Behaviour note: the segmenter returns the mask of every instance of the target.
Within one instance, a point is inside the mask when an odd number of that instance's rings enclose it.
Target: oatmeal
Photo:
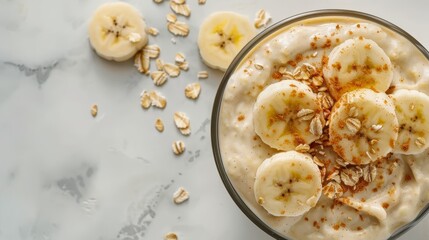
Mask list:
[[[260,219],[283,236],[295,239],[386,239],[400,227],[414,219],[420,211],[429,201],[429,166],[426,162],[429,140],[429,123],[426,119],[429,115],[429,62],[419,50],[402,36],[374,23],[361,19],[338,17],[302,21],[284,29],[259,45],[241,64],[229,80],[224,92],[219,119],[220,148],[224,165],[230,179],[244,201]]]

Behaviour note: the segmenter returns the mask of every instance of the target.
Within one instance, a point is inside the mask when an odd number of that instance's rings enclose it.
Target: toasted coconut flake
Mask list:
[[[150,27],[146,29],[146,32],[151,35],[153,36],[157,36],[159,34],[159,30],[157,28],[153,27]]]
[[[353,135],[357,134],[361,127],[361,123],[359,119],[350,117],[346,121],[346,126],[347,128],[350,132]]]
[[[322,191],[325,196],[331,199],[335,199],[340,197],[344,194],[344,190],[341,186],[341,185],[334,181],[330,181],[323,187]]]
[[[170,4],[170,8],[177,14],[182,15],[188,17],[190,16],[191,12],[191,11],[188,5],[186,4],[178,4],[173,1],[171,1]]]
[[[196,82],[195,83],[191,83],[186,86],[185,91],[185,96],[190,99],[197,99],[200,93],[201,89],[200,83]]]
[[[175,62],[178,63],[184,63],[186,60],[186,58],[184,54],[179,52],[179,54],[178,52],[175,56]]]
[[[163,121],[159,118],[157,118],[155,122],[155,126],[156,130],[160,131],[158,132],[163,132],[164,130],[164,126]]]
[[[149,57],[144,54],[143,51],[139,51],[135,56],[134,61],[134,65],[138,70],[141,73],[145,74],[149,73],[150,64],[150,60]]]
[[[207,79],[208,77],[208,72],[206,71],[199,71],[198,74],[198,78],[201,79]]]
[[[91,112],[90,110],[92,117],[96,118],[95,117],[97,116],[98,112],[98,106],[97,104],[93,104],[91,107]]]
[[[168,233],[164,236],[164,240],[178,240],[178,237],[176,233],[174,233],[170,232],[172,233]]]
[[[174,115],[174,120],[175,124],[178,129],[184,129],[189,127],[190,123],[190,121],[186,114],[182,112],[175,112]]]
[[[143,91],[141,94],[141,105],[144,109],[148,109],[152,104],[152,101],[150,95],[147,91]]]
[[[177,21],[173,23],[168,23],[167,26],[168,29],[173,35],[178,36],[187,36],[189,33],[189,28],[188,24],[180,21]]]
[[[260,28],[267,25],[271,20],[271,15],[264,10],[262,9],[257,12],[256,17],[254,22],[254,26],[257,28]]]
[[[297,119],[298,117],[299,121],[305,121],[310,120],[314,118],[315,114],[314,110],[310,109],[301,109],[297,114]]]
[[[164,63],[159,57],[157,60],[156,58],[155,64],[156,62],[156,67],[158,71],[163,71],[164,67]]]
[[[179,140],[180,141],[175,141],[172,145],[172,147],[174,154],[178,155],[182,154],[185,150],[185,146],[184,142]]]
[[[189,199],[189,194],[186,189],[182,188],[184,187],[179,187],[179,188],[173,195],[173,199],[174,203],[179,204],[180,204]]]
[[[148,45],[144,47],[143,51],[145,56],[149,57],[150,58],[157,58],[159,56],[160,52],[160,47],[157,45]]]
[[[166,103],[166,98],[159,93],[160,92],[155,91],[151,91],[149,94],[152,102],[152,106],[154,106],[161,109],[165,108],[167,101]]]
[[[173,64],[167,63],[166,62],[163,66],[164,71],[171,77],[176,77],[180,75],[180,68],[177,66]]]
[[[167,80],[168,78],[166,73],[162,71],[155,71],[150,74],[150,75],[153,81],[153,82],[156,86],[160,86],[164,84]]]
[[[173,13],[169,13],[169,15],[168,13],[166,17],[167,21],[167,22],[171,23],[175,23],[177,20],[177,16]]]

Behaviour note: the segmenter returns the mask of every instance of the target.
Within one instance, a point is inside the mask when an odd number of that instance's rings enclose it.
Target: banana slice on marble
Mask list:
[[[429,142],[429,96],[421,92],[414,90],[409,90],[401,89],[391,95],[395,105],[396,113],[399,123],[399,134],[395,145],[394,152],[404,154],[418,154],[427,149]]]
[[[224,71],[225,71],[233,59],[248,41],[256,34],[253,26],[248,18],[239,14],[232,12],[228,12],[220,11],[222,12],[217,12],[210,15],[204,20],[199,29],[198,44],[200,54],[204,62],[210,67]]]
[[[276,154],[262,163],[257,170],[256,175],[256,179],[254,185],[254,192],[257,202],[273,216],[298,216],[303,214],[316,205],[320,197],[322,189],[321,178],[321,174],[318,166],[314,163],[309,155],[304,154],[293,151],[289,151]]]
[[[324,76],[328,84],[329,90],[332,96],[336,99],[338,99],[346,92],[361,88],[368,88],[378,92],[385,92],[391,84],[393,76],[393,67],[389,58],[381,47],[378,46],[377,43],[372,40],[361,37],[347,40],[333,49],[329,55],[329,59],[323,70]]]
[[[287,151],[288,150],[294,150],[299,144],[309,144],[318,139],[322,133],[325,120],[321,117],[322,109],[315,93],[306,85],[295,80],[282,80],[284,81],[272,84],[262,91],[258,96],[253,109],[253,121],[254,129],[264,143],[275,149]]]
[[[134,56],[136,52],[146,45],[148,40],[147,35],[145,32],[146,25],[139,11],[134,7],[129,4],[122,2],[114,2],[101,5],[94,13],[89,24],[89,38],[91,46],[94,48],[98,55],[108,60],[121,61],[127,60]]]
[[[393,150],[398,134],[398,120],[395,113],[395,108],[392,100],[384,93],[377,93],[369,89],[360,89],[346,93],[337,101],[332,110],[330,118],[329,129],[330,141],[335,152],[344,159],[347,163],[354,164],[367,164],[380,158],[385,156]]]

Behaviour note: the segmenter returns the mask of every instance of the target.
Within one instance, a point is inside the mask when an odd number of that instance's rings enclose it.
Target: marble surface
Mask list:
[[[171,42],[172,35],[166,30],[165,16],[170,10],[166,2],[158,5],[149,0],[127,0],[142,11],[149,26],[160,28],[160,34],[149,41],[161,46],[161,59],[173,63],[175,52],[184,52],[190,64],[190,70],[169,81],[161,88],[155,87],[149,78],[138,73],[131,62],[113,63],[102,60],[90,48],[87,37],[87,23],[92,12],[104,0],[0,0],[0,236],[1,240],[30,239],[41,240],[66,239],[161,239],[166,232],[176,231],[181,239],[271,239],[244,216],[228,195],[218,175],[212,155],[209,130],[211,110],[216,90],[222,76],[222,72],[209,70],[209,79],[197,80],[197,71],[209,69],[200,61],[196,43],[199,24],[206,15],[217,10],[231,10],[248,15],[252,19],[257,10],[264,7],[273,17],[274,21],[305,11],[326,8],[345,8],[363,11],[380,16],[402,27],[429,48],[429,34],[426,30],[429,20],[427,1],[358,0],[295,1],[271,0],[207,0],[206,5],[199,6],[196,0],[188,0],[193,15],[187,20],[192,28],[188,38],[176,38],[176,45]],[[166,110],[150,109],[144,112],[139,105],[139,94],[143,90],[157,89],[167,97],[168,104]],[[192,135],[183,138],[174,126],[172,116],[175,111],[184,111],[191,117]],[[186,99],[182,91],[187,84],[198,80],[202,86],[202,94],[196,102]],[[428,218],[400,239],[427,240]],[[180,186],[187,188],[191,195],[190,200],[179,206],[172,203],[172,194]],[[185,140],[187,150],[182,156],[176,157],[171,150],[171,142],[180,139]],[[154,128],[154,120],[159,117],[164,120],[167,129],[159,134]],[[94,120],[89,113],[92,103],[99,104],[99,115]]]

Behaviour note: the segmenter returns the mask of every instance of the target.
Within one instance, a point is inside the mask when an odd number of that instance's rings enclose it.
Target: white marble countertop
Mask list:
[[[159,29],[161,34],[149,41],[161,46],[161,59],[173,63],[175,53],[184,52],[190,64],[190,70],[169,81],[161,88],[155,87],[150,79],[137,72],[131,61],[119,64],[101,60],[90,48],[87,37],[87,23],[91,13],[105,0],[0,0],[0,235],[0,239],[70,240],[81,239],[99,240],[104,239],[162,239],[165,233],[172,231],[179,233],[179,239],[272,239],[260,230],[241,213],[227,193],[216,170],[211,149],[210,134],[210,118],[213,100],[222,76],[221,72],[209,70],[209,79],[197,80],[196,73],[208,68],[201,63],[196,45],[199,24],[209,13],[219,10],[231,10],[247,15],[252,19],[257,10],[264,7],[273,17],[274,22],[300,12],[326,8],[343,8],[364,11],[381,17],[402,27],[427,47],[429,43],[427,1],[357,0],[296,1],[272,0],[208,0],[205,5],[199,6],[196,0],[187,0],[193,12],[190,18],[191,32],[187,38],[177,38],[176,45],[171,42],[172,35],[166,30],[165,16],[170,10],[167,3],[158,5],[149,0],[126,0],[141,10],[148,24]],[[144,111],[139,104],[139,94],[143,90],[157,89],[167,97],[168,104],[165,110],[151,109]],[[175,127],[172,118],[174,111],[185,111],[191,118],[192,134],[188,137],[182,137]],[[428,217],[400,239],[427,240]],[[203,90],[197,102],[186,99],[182,91],[187,84],[199,80]],[[172,202],[172,194],[180,186],[187,188],[191,195],[190,200],[178,206]],[[182,138],[188,147],[182,156],[176,157],[171,150],[171,142]],[[154,128],[154,120],[159,117],[164,120],[167,129],[159,134]],[[88,111],[93,103],[99,104],[99,115],[94,120]]]

